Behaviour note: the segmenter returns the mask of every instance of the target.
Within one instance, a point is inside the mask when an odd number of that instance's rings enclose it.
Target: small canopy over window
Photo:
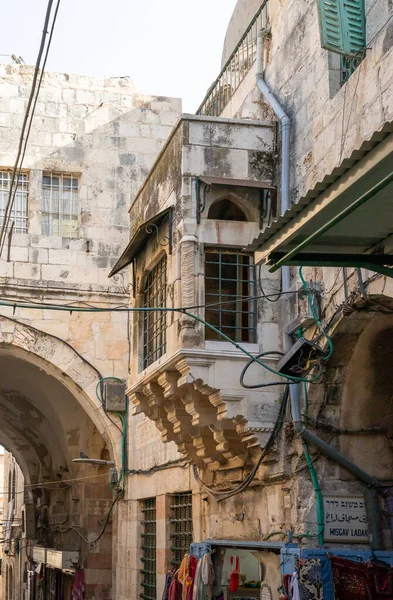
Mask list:
[[[212,204],[209,210],[208,215],[208,219],[212,219],[232,221],[247,221],[247,217],[241,208],[237,204],[232,201],[228,199],[223,199],[217,201]]]

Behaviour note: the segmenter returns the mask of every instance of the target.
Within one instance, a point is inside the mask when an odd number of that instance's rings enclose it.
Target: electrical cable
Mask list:
[[[49,23],[53,0],[48,0],[43,29],[40,45],[33,76],[32,85],[21,130],[18,149],[12,175],[8,199],[5,207],[2,226],[0,232],[0,257],[4,246],[6,226],[8,226],[12,200],[13,188],[16,176],[17,178],[14,198],[16,193],[19,176],[16,172],[22,168],[22,162],[18,169],[19,162],[22,152],[22,148],[24,140],[25,132],[35,92],[42,57],[44,50],[46,37],[48,33],[47,29]]]
[[[287,385],[284,391],[278,415],[271,433],[257,462],[244,480],[235,489],[223,491],[214,489],[205,484],[199,475],[197,465],[193,464],[193,473],[196,480],[204,491],[212,497],[218,502],[225,500],[245,490],[251,483],[255,477],[258,470],[264,459],[270,451],[281,430],[284,421],[289,395],[289,386]]]
[[[31,129],[34,115],[46,65],[51,44],[59,7],[61,0],[57,0],[57,4],[52,22],[50,34],[41,70],[40,78],[38,84],[32,109],[30,116],[30,119],[25,140],[24,147],[20,163],[18,179],[21,172],[22,167],[26,152],[28,139],[29,139]],[[17,182],[13,194],[12,201],[10,205],[5,229],[8,229],[12,211],[18,187]],[[6,240],[4,234],[0,249],[0,257]]]
[[[67,304],[51,304],[37,301],[33,303],[38,307],[45,308],[51,308],[54,306],[62,307],[69,312],[81,312],[76,309],[84,307],[80,306],[76,306],[75,304],[84,305],[93,311],[102,312],[123,312],[130,311],[130,308],[128,304],[124,304],[110,307],[98,307],[84,301],[73,301]],[[271,296],[275,298],[276,294],[269,295],[265,294],[255,296],[233,295],[230,300],[220,301],[196,305],[185,307],[189,310],[201,309],[230,304],[239,299],[245,302],[247,301],[265,299]],[[4,297],[0,297],[0,301],[10,302],[9,306],[24,307],[24,304],[28,304],[32,302],[31,298],[24,298],[9,296]],[[293,295],[294,292],[281,292],[281,295],[289,294]]]
[[[4,221],[6,220],[5,230],[8,229],[12,211],[16,196],[18,187],[18,182],[26,152],[28,140],[29,138],[37,102],[49,53],[58,12],[60,0],[57,0],[57,4],[52,22],[50,34],[42,66],[39,80],[31,113],[22,155],[19,168],[19,174],[17,175],[17,179],[11,203],[9,207],[7,218],[4,214]],[[2,240],[0,235],[1,244],[0,251],[0,257],[3,250],[5,239],[5,233]],[[44,27],[44,33],[46,36],[47,32]]]
[[[249,385],[244,383],[244,378],[247,371],[249,367],[253,365],[255,361],[251,360],[247,362],[240,375],[240,384],[243,388],[248,389],[258,389],[267,387],[272,386],[280,385],[284,385],[283,381],[269,383],[257,384],[253,384]],[[258,359],[264,356],[273,355],[284,356],[284,353],[280,351],[265,351],[267,352],[262,352],[255,356]],[[296,382],[287,382],[287,384],[293,384]]]
[[[307,284],[303,275],[303,267],[299,267],[299,276],[302,282],[304,288],[306,292],[313,317],[321,333],[326,340],[329,348],[328,353],[321,359],[325,361],[329,359],[333,353],[334,348],[331,339],[323,327],[320,321],[317,313],[315,308],[313,299]]]
[[[277,296],[273,296],[272,294],[268,295],[265,293],[262,286],[261,275],[262,264],[259,265],[258,278],[258,283],[261,293],[262,293],[262,297],[270,302],[274,303],[278,301],[282,295],[283,295],[281,281],[280,284],[280,289],[281,290],[277,291]],[[293,292],[288,291],[290,292],[284,292],[284,294],[293,294]]]
[[[104,524],[100,532],[96,538],[92,540],[90,540],[83,535],[76,527],[72,526],[62,529],[56,528],[55,532],[56,531],[61,533],[65,533],[71,530],[75,531],[89,546],[91,548],[95,546],[95,545],[101,538],[104,534],[113,510],[116,504],[120,499],[123,495],[123,493],[118,493],[115,497],[109,509],[105,519]]]
[[[46,309],[71,312],[133,312],[137,313],[156,312],[164,312],[179,313],[188,316],[216,333],[223,339],[227,341],[255,362],[267,370],[278,376],[284,377],[285,379],[296,382],[312,382],[317,380],[321,376],[319,372],[310,379],[281,373],[261,361],[238,343],[217,328],[200,317],[189,311],[188,307],[183,308],[161,307],[131,307],[118,309],[106,308],[97,308],[93,309],[84,307],[73,307],[70,311],[70,308],[63,305],[49,304],[45,304]],[[20,304],[16,302],[6,302],[2,299],[0,306],[6,306],[14,308],[20,307],[39,310],[42,310],[43,306],[35,303],[18,305]]]
[[[319,545],[323,548],[324,538],[323,534],[324,530],[324,509],[323,498],[318,478],[310,454],[307,442],[302,438],[301,440],[304,453],[310,476],[314,490],[316,499],[318,530],[317,536]],[[308,397],[307,386],[304,382],[303,386],[305,397],[305,415],[308,416]],[[309,536],[311,534],[305,534],[305,536]]]

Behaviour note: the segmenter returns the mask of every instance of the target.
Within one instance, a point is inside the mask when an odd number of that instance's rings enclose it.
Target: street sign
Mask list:
[[[324,502],[324,520],[325,524],[324,531],[324,540],[327,542],[338,542],[369,543],[369,536],[364,496],[339,496],[325,496],[323,500]]]

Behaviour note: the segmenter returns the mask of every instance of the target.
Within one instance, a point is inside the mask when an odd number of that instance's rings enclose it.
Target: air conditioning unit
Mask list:
[[[35,504],[25,504],[22,508],[22,534],[24,538],[28,540],[32,540],[36,539],[36,525]]]
[[[126,386],[125,382],[121,382],[116,380],[109,380],[111,379],[103,381],[103,400],[106,411],[110,411],[123,412],[126,410]]]
[[[283,331],[287,334],[294,334],[300,329],[306,329],[315,322],[308,295],[300,279],[296,278],[295,282],[291,286],[289,293],[283,296],[283,306],[286,324]],[[321,286],[320,282],[307,282],[308,289],[311,295],[314,308],[319,318],[319,294],[321,290]]]

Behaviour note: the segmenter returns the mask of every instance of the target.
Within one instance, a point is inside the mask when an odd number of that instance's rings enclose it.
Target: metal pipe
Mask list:
[[[386,497],[386,503],[388,508],[391,530],[393,534],[393,497],[387,494],[387,488],[378,480],[353,463],[334,448],[309,431],[303,424],[300,403],[300,391],[299,384],[290,386],[291,410],[295,431],[305,440],[313,444],[323,453],[352,474],[359,480],[372,489],[368,499],[368,518],[370,530],[373,537],[372,544],[378,544],[382,547],[381,529],[377,506],[377,499],[371,495],[379,493]],[[256,84],[280,121],[282,138],[281,157],[281,214],[284,214],[289,207],[289,195],[290,135],[290,120],[265,81],[263,73],[263,32],[258,33],[257,47]],[[282,289],[286,293],[290,287],[290,267],[282,264],[284,260],[296,255],[300,249],[306,246],[317,237],[369,199],[373,195],[393,180],[393,172],[381,182],[348,206],[335,218],[330,220],[315,233],[311,235],[294,250],[290,251],[284,258],[279,260],[269,271],[275,271],[282,265]],[[293,345],[292,335],[286,335],[286,342],[287,350]]]
[[[256,83],[261,92],[279,120],[281,127],[281,192],[281,214],[284,214],[289,207],[289,181],[290,149],[290,120],[277,99],[270,89],[264,78],[263,69],[263,31],[258,33],[257,44],[256,77]]]
[[[379,495],[376,489],[365,489],[365,497],[366,513],[368,516],[368,527],[370,543],[370,548],[373,550],[380,550],[383,546],[383,541],[381,521],[381,515]]]
[[[393,537],[393,497],[391,493],[391,492],[390,488],[387,492],[385,499],[385,505],[387,510],[389,527],[391,533],[392,539]]]
[[[364,298],[367,298],[367,293],[363,280],[361,270],[362,269],[358,267],[356,268],[358,283],[361,294]]]

